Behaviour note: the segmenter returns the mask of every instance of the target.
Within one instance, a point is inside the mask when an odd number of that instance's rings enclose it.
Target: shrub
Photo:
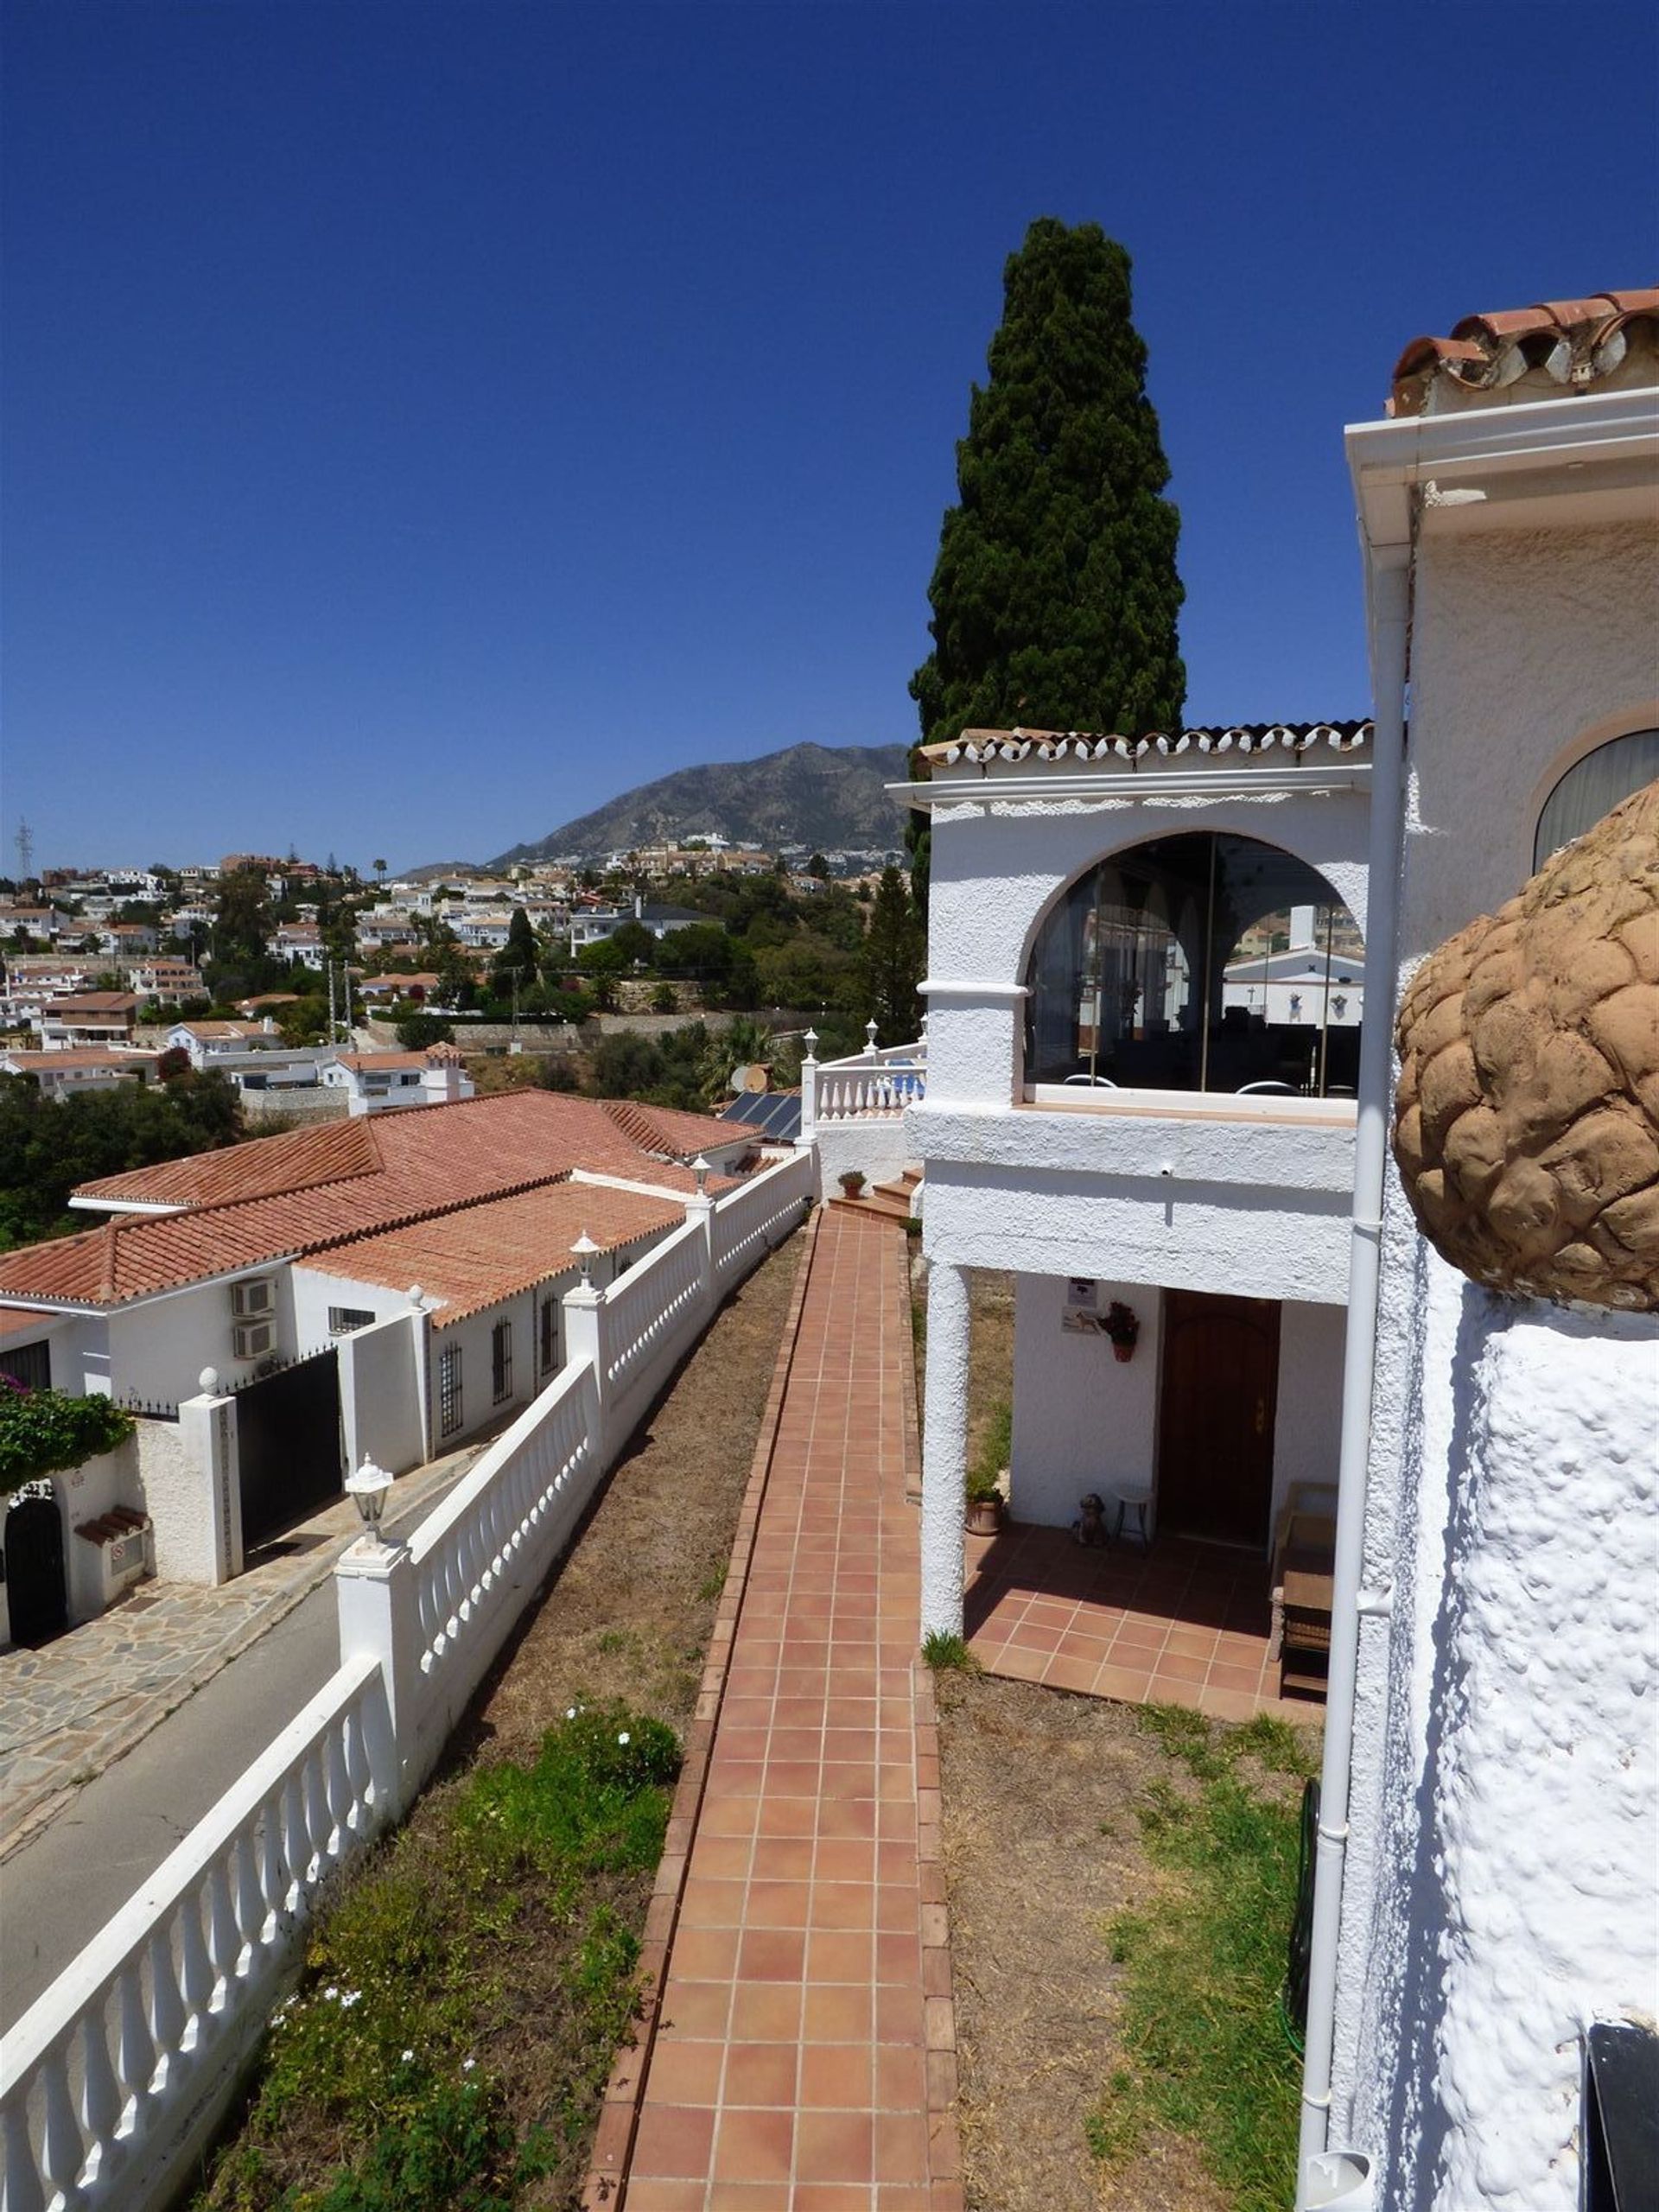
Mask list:
[[[90,1459],[112,1450],[133,1432],[132,1416],[104,1396],[77,1397],[50,1389],[30,1389],[0,1374],[0,1491],[11,1491],[25,1482],[55,1470],[77,1467]]]

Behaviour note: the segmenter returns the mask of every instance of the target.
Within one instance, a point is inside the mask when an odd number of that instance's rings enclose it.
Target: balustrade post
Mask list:
[[[202,1371],[200,1394],[180,1404],[177,1433],[179,1452],[177,1466],[156,1467],[151,1484],[156,1496],[151,1508],[158,1573],[166,1578],[216,1586],[234,1579],[244,1571],[244,1548],[238,1442],[238,1409],[234,1395],[221,1393],[214,1370]]]
[[[591,1282],[583,1282],[563,1295],[567,1363],[575,1367],[588,1360],[593,1366],[601,1428],[613,1394],[607,1372],[607,1313],[602,1294]]]
[[[705,1315],[711,1313],[717,1299],[715,1229],[715,1202],[701,1190],[685,1202],[688,1219],[697,1225],[697,1233],[693,1241],[697,1254],[701,1279],[701,1304]]]
[[[389,1810],[393,1819],[401,1815],[405,1805],[405,1777],[414,1770],[420,1730],[420,1702],[423,1684],[420,1666],[420,1640],[413,1560],[406,1544],[385,1544],[365,1535],[347,1548],[334,1569],[341,1664],[365,1654],[379,1662],[391,1719],[393,1773],[385,1778],[390,1795]]]
[[[802,1115],[799,1143],[804,1147],[811,1145],[816,1135],[818,1065],[815,1056],[816,1033],[810,1030],[805,1034],[806,1050],[801,1063]]]

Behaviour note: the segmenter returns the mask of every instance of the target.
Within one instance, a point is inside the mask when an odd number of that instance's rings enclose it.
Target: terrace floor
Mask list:
[[[973,1649],[988,1673],[1128,1702],[1185,1705],[1221,1719],[1241,1720],[1264,1711],[1304,1720],[1323,1710],[1318,1700],[1280,1696],[1278,1664],[1269,1661],[1269,1574],[1266,1561],[1244,1552],[1179,1538],[1160,1538],[1146,1551],[1131,1536],[1108,1548],[1080,1548],[1067,1531],[1013,1523],[995,1537],[967,1536],[965,1628]]]

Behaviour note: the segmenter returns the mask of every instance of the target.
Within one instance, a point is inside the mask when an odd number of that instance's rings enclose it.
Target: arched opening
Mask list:
[[[1242,836],[1200,832],[1162,837],[1105,858],[1067,888],[1040,928],[1027,969],[1026,1071],[1030,1083],[1212,1092],[1265,1091],[1310,1096],[1352,1096],[1357,1084],[1363,994],[1363,943],[1351,912],[1319,873],[1284,850]]]
[[[1553,787],[1540,812],[1535,836],[1532,868],[1536,870],[1556,851],[1592,828],[1624,799],[1659,777],[1659,728],[1627,732],[1600,745],[1567,769]]]

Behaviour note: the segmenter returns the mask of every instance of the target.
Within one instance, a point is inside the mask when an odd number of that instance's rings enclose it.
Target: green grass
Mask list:
[[[970,1501],[998,1495],[997,1484],[1001,1470],[1011,1464],[1012,1396],[1000,1397],[993,1405],[972,1463],[967,1470],[966,1496]]]
[[[1140,1721],[1197,1784],[1195,1792],[1158,1782],[1137,1807],[1145,1850],[1164,1880],[1147,1908],[1117,1916],[1108,1933],[1121,1974],[1120,2061],[1087,2127],[1091,2150],[1108,2164],[1133,2158],[1154,2126],[1192,2142],[1214,2180],[1231,2195],[1236,2212],[1281,2212],[1294,2189],[1300,2069],[1280,2025],[1278,2001],[1298,1877],[1298,1811],[1294,1792],[1270,1792],[1250,1770],[1296,1778],[1310,1771],[1307,1751],[1294,1730],[1268,1715],[1229,1728],[1181,1708],[1147,1707]]]
[[[345,1881],[312,1930],[300,1987],[276,2012],[242,2124],[195,2202],[207,2212],[506,2212],[534,2183],[571,2183],[614,2055],[632,2017],[643,1892],[660,1856],[679,1746],[665,1724],[613,1707],[573,1712],[548,1733],[535,1763],[484,1765],[432,1798],[419,1818]],[[535,2015],[536,2073],[525,2074],[525,2012]]]
[[[974,1674],[982,1672],[980,1662],[961,1635],[931,1631],[924,1638],[922,1655],[926,1664],[936,1671],[956,1671]]]

